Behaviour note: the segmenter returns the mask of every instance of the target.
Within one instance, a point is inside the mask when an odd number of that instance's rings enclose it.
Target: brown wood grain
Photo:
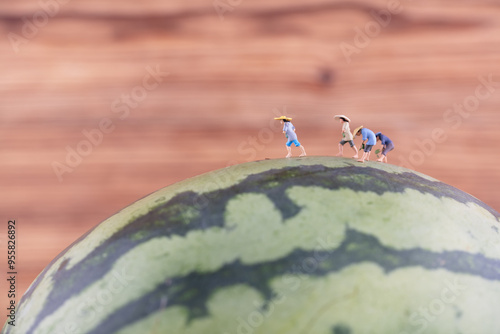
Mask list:
[[[351,128],[362,125],[387,134],[397,144],[388,161],[401,166],[404,160],[414,161],[413,168],[470,193],[498,210],[500,206],[498,187],[500,179],[498,137],[500,94],[500,7],[496,1],[401,1],[401,11],[376,33],[347,60],[340,46],[355,45],[356,31],[376,23],[373,13],[387,10],[389,1],[243,1],[220,18],[210,1],[100,1],[68,1],[31,36],[26,36],[26,22],[42,10],[38,1],[11,2],[3,5],[0,21],[0,61],[0,176],[2,220],[15,219],[18,223],[18,295],[23,293],[30,283],[53,258],[86,231],[133,201],[174,182],[234,163],[285,156],[284,138],[272,118],[281,114],[293,115],[297,132],[309,155],[336,155],[340,125],[333,120],[334,114],[345,114],[352,118]],[[67,146],[75,148],[86,138],[82,132],[94,129],[107,117],[114,126],[71,173],[64,174],[60,183],[51,165],[55,162],[65,163]],[[158,85],[128,107],[126,118],[121,98],[140,92],[150,68],[168,73]],[[447,111],[456,104],[473,103],[479,81],[489,77],[495,82],[491,91],[480,89],[484,97],[460,115]],[[17,50],[9,40],[13,33],[24,39]],[[433,131],[440,131],[447,139],[431,144]],[[7,302],[2,282],[1,306]]]

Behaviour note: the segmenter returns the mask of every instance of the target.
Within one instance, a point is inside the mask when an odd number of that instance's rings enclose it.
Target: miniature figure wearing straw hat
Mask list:
[[[362,144],[361,148],[365,147],[364,148],[364,152],[362,158],[357,161],[359,162],[364,162],[365,160],[369,160],[369,156],[371,151],[373,147],[376,143],[376,139],[375,134],[374,132],[362,126],[356,128],[353,133],[353,137],[362,135]]]
[[[297,136],[295,132],[295,128],[291,122],[292,118],[287,117],[285,116],[274,118],[276,120],[281,120],[284,125],[283,130],[283,132],[288,140],[286,144],[287,152],[288,153],[286,157],[287,158],[291,157],[291,144],[294,143],[296,147],[300,147],[301,151],[300,157],[305,156],[306,156],[306,153],[304,148],[300,143],[297,138]]]
[[[380,132],[379,132],[375,135],[377,140],[380,140],[382,147],[381,157],[376,161],[380,162],[384,162],[387,163],[387,153],[393,150],[395,147],[392,141],[388,137],[384,135]]]
[[[348,142],[353,150],[354,150],[355,154],[353,158],[357,159],[358,157],[358,150],[354,144],[353,137],[353,136],[350,131],[350,119],[344,115],[336,115],[335,114],[334,119],[339,120],[342,125],[342,131],[341,129],[342,139],[338,145],[339,149],[339,154],[338,152],[337,156],[343,156],[343,146]]]

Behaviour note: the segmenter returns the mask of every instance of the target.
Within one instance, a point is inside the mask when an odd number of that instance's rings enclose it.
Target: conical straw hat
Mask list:
[[[290,121],[293,119],[286,116],[281,116],[273,119],[278,120],[285,120]]]
[[[361,126],[357,128],[353,131],[353,137],[355,137],[358,131],[362,129],[364,127],[362,126]]]

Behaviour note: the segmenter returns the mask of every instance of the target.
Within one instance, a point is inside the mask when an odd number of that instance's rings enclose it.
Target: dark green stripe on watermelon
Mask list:
[[[462,203],[474,203],[486,209],[496,217],[500,218],[499,214],[475,198],[448,185],[423,178],[413,173],[388,173],[378,169],[367,167],[362,168],[351,166],[340,168],[331,168],[320,165],[311,165],[269,170],[258,174],[251,175],[237,184],[230,187],[200,194],[191,191],[178,194],[166,203],[160,205],[145,215],[134,220],[94,250],[74,267],[67,269],[64,262],[55,274],[54,281],[56,288],[51,291],[41,312],[33,325],[32,330],[46,317],[54,312],[68,299],[79,294],[87,287],[108,273],[117,259],[138,245],[157,237],[184,236],[190,231],[207,229],[213,227],[224,227],[224,215],[226,204],[238,194],[256,193],[268,196],[285,219],[293,217],[302,209],[286,196],[286,190],[294,186],[316,186],[333,190],[344,188],[365,192],[370,191],[381,195],[387,192],[400,193],[408,189],[413,189],[423,193],[428,193],[440,198],[451,198]],[[23,298],[28,297],[41,280],[37,279],[31,289]],[[209,205],[200,205],[208,201]],[[63,253],[53,262],[65,254]],[[44,272],[49,269],[50,264]]]
[[[490,280],[500,281],[500,260],[489,259],[483,256],[459,251],[454,251],[438,253],[422,249],[398,250],[382,245],[377,238],[348,228],[344,242],[335,251],[310,251],[296,250],[287,256],[278,260],[251,265],[244,265],[239,260],[226,265],[216,272],[206,273],[192,273],[186,276],[174,278],[159,286],[150,293],[118,310],[89,334],[112,333],[149,315],[160,310],[163,299],[168,301],[167,307],[178,306],[186,307],[189,313],[189,320],[209,315],[206,306],[211,295],[218,290],[238,284],[245,284],[258,290],[268,303],[274,296],[270,287],[271,279],[281,279],[284,275],[303,274],[319,277],[340,271],[350,265],[369,262],[377,264],[387,273],[399,269],[411,267],[420,267],[430,270],[443,269],[451,272],[478,276]],[[315,269],[307,271],[300,269],[300,264],[315,258],[321,259]]]
[[[332,328],[332,334],[351,334],[351,329],[349,327],[342,325],[336,325],[336,326]]]

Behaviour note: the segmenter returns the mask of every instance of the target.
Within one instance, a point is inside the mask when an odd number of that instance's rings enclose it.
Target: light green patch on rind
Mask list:
[[[72,247],[63,257],[68,260],[67,269],[70,269],[90,254],[90,252],[105,242],[118,231],[122,229],[136,218],[148,213],[155,207],[165,203],[179,193],[191,191],[201,194],[230,187],[242,181],[250,175],[261,173],[273,169],[280,169],[286,167],[321,165],[330,168],[338,168],[352,166],[363,168],[369,167],[396,174],[409,172],[431,181],[437,180],[423,174],[397,166],[374,162],[358,163],[351,159],[326,157],[309,157],[297,159],[279,159],[250,162],[228,167],[190,178],[162,189],[134,203],[106,220],[89,233],[83,240],[79,241],[80,247]]]
[[[263,194],[244,194],[236,196],[228,203],[225,216],[226,226],[192,231],[184,237],[175,236],[152,239],[137,246],[117,260],[111,271],[80,294],[71,298],[57,311],[43,320],[40,327],[60,330],[75,318],[83,325],[82,332],[95,328],[101,321],[121,307],[146,294],[170,277],[181,277],[192,272],[212,272],[239,258],[245,265],[275,260],[285,256],[295,249],[314,250],[332,250],[338,247],[342,241],[347,227],[372,235],[377,238],[385,245],[400,249],[420,248],[440,252],[444,250],[457,250],[482,253],[492,258],[498,258],[498,246],[493,243],[488,230],[493,222],[491,214],[485,210],[448,199],[440,199],[410,189],[402,194],[387,193],[380,195],[370,192],[357,192],[347,189],[333,191],[319,187],[291,187],[286,194],[303,209],[296,216],[284,221],[272,202]],[[109,302],[105,302],[97,317],[89,300],[103,298],[103,290],[111,295]],[[113,285],[117,284],[117,273],[127,277],[126,293],[113,293]],[[438,207],[440,212],[404,208],[405,203],[416,201],[424,207]],[[436,227],[446,233],[428,233]],[[373,220],[373,215],[378,209],[382,212],[375,215],[379,218]],[[475,235],[481,242],[477,242],[471,235]],[[463,226],[471,226],[464,230]]]
[[[253,312],[255,308],[255,303],[259,306],[263,304],[263,298],[257,291],[245,285],[235,285],[216,292],[208,303],[208,309],[213,312],[210,318],[201,319],[189,329],[186,329],[188,321],[188,313],[184,307],[172,307],[169,309],[160,309],[155,313],[145,319],[117,332],[117,334],[130,334],[134,333],[163,334],[167,328],[169,333],[208,333],[204,331],[208,326],[211,330],[211,333],[224,334],[233,332],[228,330],[232,327],[236,329],[239,325],[238,317],[242,314],[249,314]]]
[[[234,243],[222,247],[224,252],[233,252],[237,250],[239,254],[238,258],[245,264],[252,264],[281,258],[298,248],[306,250],[315,250],[327,245],[330,250],[339,246],[345,236],[345,227],[341,224],[332,223],[332,217],[328,207],[324,207],[316,212],[314,222],[309,219],[310,213],[306,207],[296,216],[287,220],[283,221],[279,211],[274,206],[272,202],[264,195],[248,194],[237,196],[228,203],[227,211],[225,218],[227,227],[237,227],[230,237],[235,239]]]
[[[370,192],[356,192],[349,190],[332,191],[327,189],[310,187],[292,187],[286,192],[297,205],[305,207],[315,215],[323,208],[330,206],[329,219],[336,222],[348,224],[350,228],[376,237],[382,244],[398,249],[420,248],[436,252],[449,251],[462,251],[474,254],[478,253],[492,259],[500,259],[500,246],[497,235],[491,230],[496,224],[496,218],[484,208],[472,203],[464,204],[449,198],[437,198],[429,194],[424,194],[408,188],[403,194],[397,193],[387,193],[380,195]],[[420,205],[407,205],[413,202]]]
[[[449,198],[440,198],[414,190],[408,189],[403,193],[386,193],[382,195],[378,195],[372,192],[357,192],[347,189],[334,191],[318,187],[293,187],[287,190],[287,194],[295,203],[303,208],[302,212],[296,217],[303,217],[304,223],[311,227],[313,231],[321,231],[321,227],[326,230],[324,236],[332,237],[328,227],[332,225],[343,224],[363,233],[375,236],[383,245],[398,249],[405,249],[420,248],[436,252],[449,251],[462,251],[474,254],[478,253],[492,259],[500,259],[500,246],[497,235],[491,230],[496,224],[496,218],[484,208],[472,203],[464,204]],[[314,221],[308,220],[307,217],[315,217]],[[411,205],[407,203],[419,203],[419,206]]]
[[[119,334],[143,333],[148,334],[169,332],[179,334],[213,333],[228,334],[237,333],[272,334],[332,334],[331,329],[339,323],[351,329],[351,333],[415,333],[419,332],[434,333],[478,333],[494,333],[500,326],[500,317],[496,316],[497,310],[493,307],[500,296],[500,282],[490,281],[477,277],[452,273],[441,270],[430,271],[420,268],[407,268],[386,274],[376,265],[364,263],[350,266],[339,272],[322,277],[302,275],[277,277],[271,284],[277,297],[264,306],[263,297],[252,287],[238,285],[217,291],[208,302],[209,316],[187,322],[188,312],[179,306],[159,311],[121,330]],[[419,284],[414,284],[417,276]]]
[[[36,315],[41,313],[43,309],[46,300],[54,288],[53,277],[52,275],[45,275],[42,279],[37,287],[29,297],[25,297],[23,301],[23,307],[18,310],[16,315],[18,319],[23,319],[23,322],[17,322],[14,333],[27,333],[29,328],[33,325],[36,319]],[[53,264],[53,268],[58,268],[64,260],[60,259]],[[27,291],[27,292],[34,287],[30,286]],[[38,275],[39,277],[42,273]],[[20,329],[20,331],[16,330]]]
[[[78,328],[84,332],[96,327],[101,319],[111,314],[121,307],[151,291],[168,277],[181,277],[192,272],[209,272],[216,271],[224,265],[238,259],[247,264],[257,263],[283,257],[297,247],[311,250],[318,249],[328,243],[328,247],[335,248],[342,242],[345,229],[343,225],[329,224],[327,240],[323,234],[325,230],[323,225],[327,223],[327,213],[322,214],[325,220],[319,219],[312,227],[301,215],[284,223],[279,212],[265,195],[257,194],[244,194],[236,197],[228,203],[226,219],[226,228],[214,228],[192,231],[184,237],[179,236],[156,238],[139,245],[118,259],[110,272],[83,291],[80,295],[68,299],[62,307],[42,321],[40,327],[55,330],[67,325],[70,319],[78,319],[78,323],[85,327]],[[112,292],[109,286],[116,283],[115,275],[122,268],[127,268],[125,276],[132,278],[126,288],[127,293],[112,294],[112,299],[99,313],[99,320],[91,310],[82,309],[82,301],[88,301],[99,297],[105,291]],[[147,276],[142,275],[147,272]]]

